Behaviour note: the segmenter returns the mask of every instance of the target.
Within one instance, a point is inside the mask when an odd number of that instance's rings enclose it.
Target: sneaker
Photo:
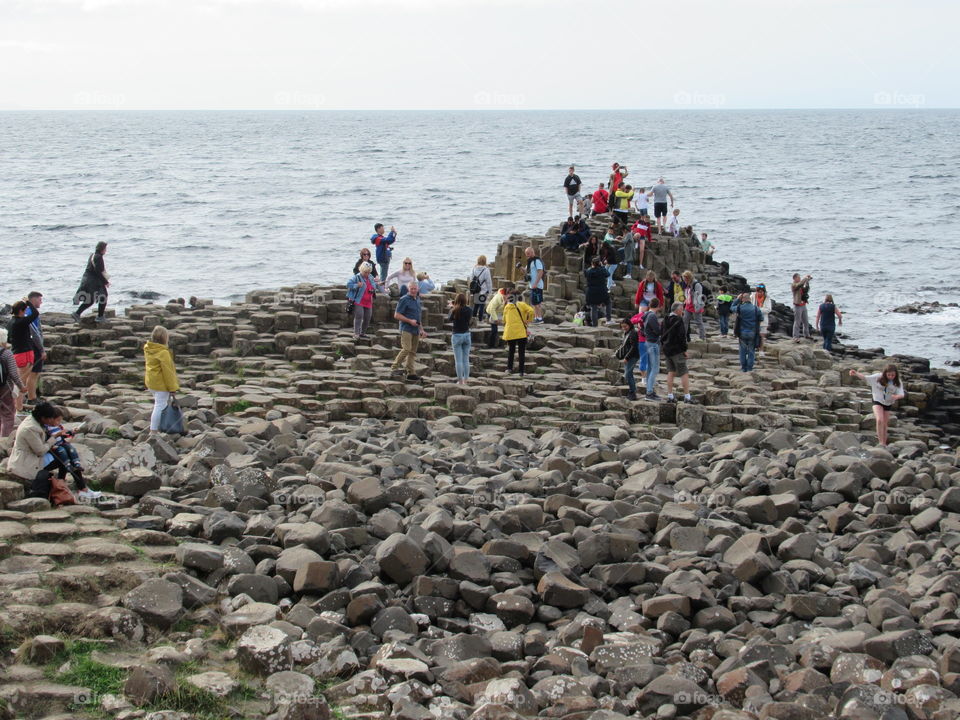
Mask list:
[[[95,491],[85,488],[77,493],[77,497],[82,500],[94,500],[98,499],[102,497],[102,493],[99,491]]]
[[[687,404],[696,404],[696,402],[692,397],[688,395],[689,396],[684,396],[683,402]]]
[[[421,376],[419,376],[415,374],[410,374],[406,376],[406,380],[409,382],[416,382],[422,380]]]
[[[666,398],[666,402],[672,403],[676,403],[676,398],[671,392]]]
[[[110,322],[108,318],[103,316],[100,316],[96,317],[95,322],[103,324]]]
[[[542,318],[535,318],[533,321],[534,324],[542,324],[544,321],[544,319]]]
[[[655,393],[648,393],[645,395],[645,399],[658,402],[662,400],[663,398]]]
[[[628,393],[626,397],[628,398],[626,399],[633,401],[637,400],[637,394],[635,393]]]

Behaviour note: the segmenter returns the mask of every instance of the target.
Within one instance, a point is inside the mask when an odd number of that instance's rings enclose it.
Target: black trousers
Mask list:
[[[32,482],[29,497],[40,497],[46,499],[49,497],[51,486],[50,477],[56,474],[62,479],[66,479],[68,471],[65,465],[57,458],[39,471]],[[86,488],[86,484],[81,471],[72,471],[72,475],[74,479],[78,490],[82,490]]]
[[[76,310],[77,315],[82,315],[84,311],[91,307],[94,303],[92,301],[81,303]],[[98,317],[103,317],[105,314],[107,303],[107,299],[105,298],[98,303]]]
[[[525,368],[525,351],[527,342],[527,338],[523,338],[508,340],[508,360],[507,367],[508,371],[512,371],[514,364],[514,357],[515,353],[519,348],[519,374],[524,376]]]

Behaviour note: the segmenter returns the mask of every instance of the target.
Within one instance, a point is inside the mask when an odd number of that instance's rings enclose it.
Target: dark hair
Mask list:
[[[102,254],[106,250],[107,246],[107,242],[103,241],[99,241],[95,248],[95,254]]]
[[[375,232],[380,232],[384,227],[385,226],[381,223],[376,223],[374,227]]]
[[[31,300],[39,297],[42,298],[43,296],[42,292],[36,291],[32,291],[27,295],[28,300]]]
[[[649,306],[648,306],[650,310],[654,310],[660,307],[660,302],[658,298],[654,297],[649,302]]]
[[[458,313],[466,306],[467,302],[466,295],[462,292],[456,294],[452,302],[451,315]]]
[[[20,312],[25,311],[28,306],[27,301],[19,300],[12,305],[11,310],[11,314],[14,316],[18,316]]]
[[[621,326],[623,325],[627,325],[631,327],[632,328],[633,327],[633,323],[631,319],[626,317],[622,318],[621,318],[620,322]]]
[[[37,423],[42,423],[42,419],[51,419],[63,416],[63,411],[58,407],[48,402],[39,402],[34,408],[31,413],[32,416]]]
[[[601,261],[599,256],[597,255],[596,255],[592,257],[591,262],[591,266],[594,267],[599,266]]]
[[[725,285],[721,285],[720,287],[720,291],[724,293],[726,293],[728,289],[729,288]]]

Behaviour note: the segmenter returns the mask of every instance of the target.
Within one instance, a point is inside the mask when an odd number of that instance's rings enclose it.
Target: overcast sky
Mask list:
[[[0,109],[336,109],[795,108],[960,107],[960,58],[954,38],[960,15],[959,0],[922,0],[908,3],[879,0],[699,0],[570,2],[563,0],[0,0]]]

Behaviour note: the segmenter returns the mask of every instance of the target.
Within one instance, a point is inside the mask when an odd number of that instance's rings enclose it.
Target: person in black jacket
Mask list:
[[[636,389],[636,382],[634,376],[634,371],[639,359],[638,333],[629,318],[625,318],[620,321],[621,328],[624,334],[621,345],[617,351],[616,356],[624,362],[624,377],[628,385],[628,400],[637,400]]]
[[[592,258],[599,255],[600,247],[599,239],[596,234],[591,234],[585,242],[579,247],[584,250],[583,261],[583,266],[584,270],[590,269]]]
[[[370,263],[372,267],[370,274],[370,276],[376,279],[378,278],[377,266],[371,259],[371,253],[369,249],[365,248],[361,248],[359,255],[359,258],[356,263],[353,270],[353,274],[356,275],[360,273],[360,266],[365,262]]]
[[[97,243],[94,253],[89,258],[79,287],[72,301],[79,305],[72,316],[78,323],[83,312],[96,303],[98,308],[97,322],[106,322],[105,313],[108,295],[109,275],[105,269],[104,256],[107,250],[107,243],[102,241]]]
[[[671,313],[664,321],[661,339],[663,353],[666,359],[667,377],[667,401],[674,401],[673,384],[675,377],[679,376],[684,392],[684,401],[688,403],[692,401],[689,391],[689,377],[686,359],[687,355],[687,348],[686,329],[683,322],[683,316],[684,306],[682,302],[675,302],[671,307]]]
[[[589,309],[588,323],[596,328],[598,324],[600,307],[604,306],[606,310],[606,317],[609,322],[611,315],[611,305],[609,293],[607,286],[608,275],[606,269],[601,266],[600,257],[595,255],[591,260],[591,265],[585,272],[586,281],[585,298],[585,303]]]

